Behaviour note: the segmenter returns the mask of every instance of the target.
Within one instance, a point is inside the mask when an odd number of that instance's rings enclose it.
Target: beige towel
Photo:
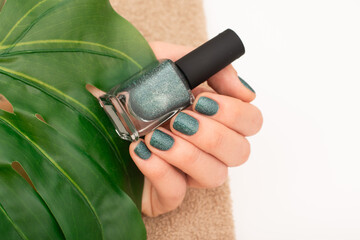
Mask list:
[[[196,239],[234,239],[234,228],[232,216],[230,194],[228,182],[216,189],[189,189],[182,205],[177,209],[171,212],[155,218],[143,217],[147,230],[149,240]],[[201,0],[111,0],[112,4],[118,13],[132,23],[144,36],[149,41],[165,41],[178,44],[197,46],[206,41],[207,37],[205,19],[202,2]]]

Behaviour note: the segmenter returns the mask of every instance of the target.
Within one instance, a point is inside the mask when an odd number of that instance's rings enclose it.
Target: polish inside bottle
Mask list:
[[[124,89],[130,96],[128,104],[129,109],[136,117],[141,119],[144,121],[151,121],[159,118],[170,112],[177,110],[182,107],[190,105],[191,101],[192,95],[186,82],[182,75],[172,61],[166,60],[161,62],[158,66],[147,71],[142,75],[138,76],[138,78],[132,80],[133,84],[130,88]]]
[[[180,111],[193,103],[194,97],[190,89],[186,80],[181,72],[171,60],[163,60],[158,63],[149,66],[139,73],[134,76],[124,83],[117,86],[112,89],[104,96],[100,98],[100,102],[115,126],[118,133],[123,139],[133,141],[150,132],[154,129],[159,126]]]

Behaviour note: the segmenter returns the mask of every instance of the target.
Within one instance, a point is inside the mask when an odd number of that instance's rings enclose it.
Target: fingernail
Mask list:
[[[182,133],[187,135],[191,135],[195,134],[198,130],[199,126],[199,124],[198,120],[185,113],[181,112],[180,112],[175,119],[173,124],[173,128]]]
[[[250,90],[255,93],[254,89],[244,80],[240,77],[238,75],[239,80],[241,81],[244,86]]]
[[[210,116],[215,115],[217,112],[219,108],[219,107],[218,103],[211,99],[206,97],[200,97],[197,102],[196,107],[195,105],[195,110],[200,113]]]
[[[140,141],[138,145],[135,147],[134,151],[141,159],[145,160],[150,158],[151,154],[150,150],[147,147],[144,142]]]
[[[172,147],[174,143],[174,138],[169,135],[161,131],[156,129],[152,135],[150,142],[151,145],[156,148],[163,151],[168,150]]]

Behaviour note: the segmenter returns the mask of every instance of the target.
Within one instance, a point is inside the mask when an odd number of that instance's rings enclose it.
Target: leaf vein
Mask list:
[[[140,69],[142,69],[142,66],[136,61],[128,55],[125,53],[121,51],[114,48],[109,47],[99,43],[85,41],[77,40],[73,40],[55,39],[52,39],[48,40],[40,40],[27,42],[23,42],[15,44],[9,45],[0,46],[0,50],[5,50],[11,48],[23,46],[33,45],[42,44],[62,44],[60,43],[67,44],[65,43],[80,44],[99,47],[116,53],[122,56],[130,61]]]
[[[111,145],[113,148],[117,156],[120,158],[121,154],[114,140],[101,122],[93,112],[85,106],[75,99],[71,97],[63,92],[37,79],[22,73],[11,70],[0,66],[0,74],[3,70],[6,73],[10,74],[11,77],[13,77],[11,74],[19,76],[35,83],[36,83],[36,84],[30,84],[27,82],[17,78],[18,80],[22,81],[27,84],[35,87],[44,92],[50,96],[61,101],[61,102],[65,104],[65,103],[55,96],[45,91],[40,87],[36,86],[37,83],[38,84],[39,85],[49,89],[50,90],[58,94],[81,107],[82,108],[91,115],[100,126],[101,128],[104,132],[106,136],[105,139],[110,141]],[[123,161],[119,161],[122,163],[123,169],[127,177],[129,178],[129,174],[128,173],[125,165]],[[94,124],[92,120],[88,118],[87,118],[90,122]],[[102,131],[101,131],[97,128],[102,135]],[[128,189],[132,192],[132,188]],[[74,108],[72,108],[76,110],[78,109]],[[69,105],[66,104],[68,107]]]
[[[1,204],[0,205],[0,213],[1,211],[11,224],[22,239],[29,240],[26,236],[21,230],[19,227],[19,226],[16,225],[11,218],[7,213]]]
[[[0,47],[3,44],[16,28],[26,17],[38,7],[42,4],[46,2],[47,1],[49,0],[44,0],[38,3],[34,6],[23,16],[22,16],[10,30],[4,38],[0,43]]]
[[[16,51],[4,54],[3,57],[7,57],[12,56],[26,54],[48,53],[68,53],[79,52],[84,53],[97,55],[106,57],[113,58],[121,60],[125,60],[124,59],[114,55],[107,54],[100,52],[90,50],[86,49],[63,49],[59,50],[47,49],[41,49],[37,50],[28,50]]]
[[[57,162],[48,155],[44,149],[43,149],[38,145],[28,136],[10,122],[6,119],[4,117],[0,116],[0,120],[3,122],[15,132],[19,135],[25,139],[38,151],[61,173],[75,188],[80,194],[84,199],[88,205],[95,216],[102,233],[103,235],[103,228],[99,218],[94,207],[85,193],[81,188],[67,173],[61,166],[57,164]]]

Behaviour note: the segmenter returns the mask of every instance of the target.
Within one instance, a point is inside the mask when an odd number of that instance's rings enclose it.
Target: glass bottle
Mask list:
[[[241,40],[234,31],[228,29],[194,50],[175,62],[167,59],[151,64],[135,75],[123,83],[116,86],[107,93],[99,98],[99,102],[113,123],[119,136],[124,139],[130,141],[135,141],[155,129],[180,111],[193,103],[194,97],[191,90],[244,54],[245,50]]]

